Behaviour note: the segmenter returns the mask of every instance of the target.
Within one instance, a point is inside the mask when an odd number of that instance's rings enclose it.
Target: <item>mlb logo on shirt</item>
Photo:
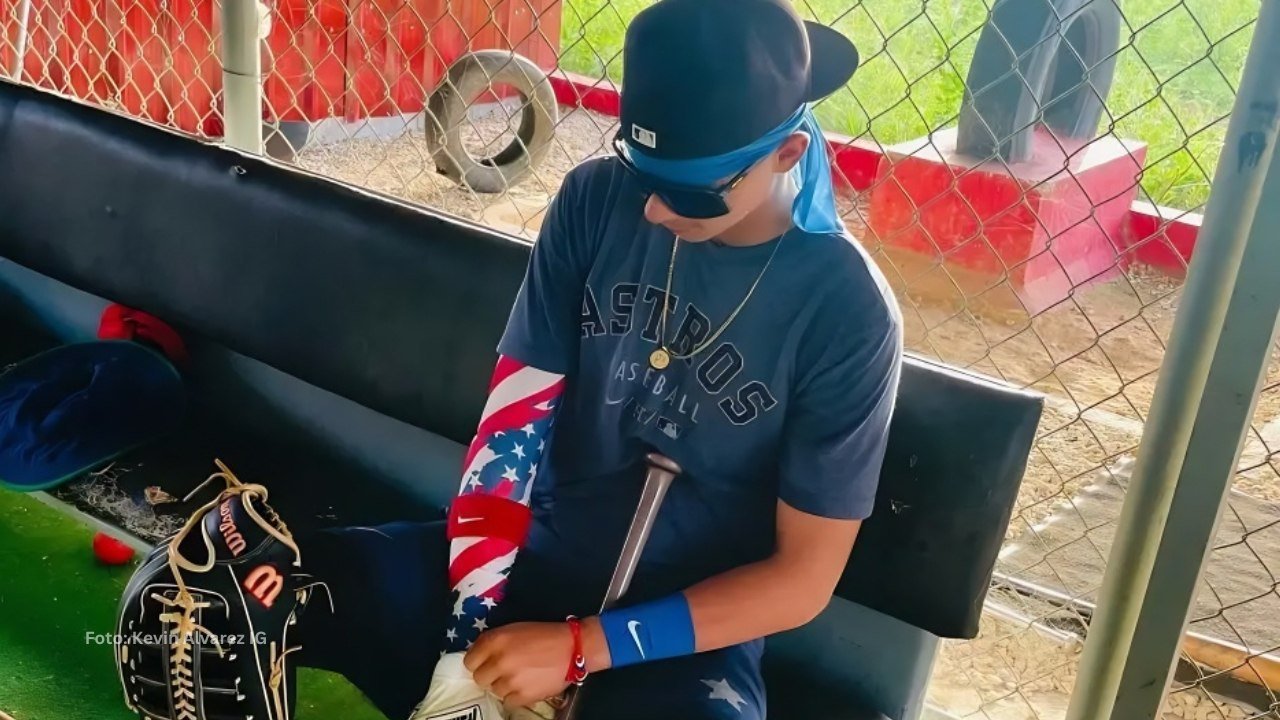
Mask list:
[[[657,140],[656,133],[633,123],[632,128],[632,138],[634,141],[652,149],[656,148]]]
[[[673,439],[678,439],[682,433],[681,427],[674,422],[664,417],[657,417],[656,425],[659,430],[665,435]]]

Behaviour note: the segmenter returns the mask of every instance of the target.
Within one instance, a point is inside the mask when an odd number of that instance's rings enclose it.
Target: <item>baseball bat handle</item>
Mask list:
[[[601,607],[602,612],[613,606],[624,597],[629,587],[650,534],[654,521],[672,482],[682,471],[681,467],[673,460],[653,451],[645,457],[648,467],[644,484],[634,517],[628,531]],[[556,720],[574,720],[578,710],[578,688],[571,686],[563,697],[564,701]]]
[[[656,517],[674,478],[682,472],[680,466],[674,461],[657,453],[649,453],[646,457],[648,468],[641,496],[637,504],[637,508],[602,603],[601,610],[606,610],[616,604],[626,594],[646,545]]]

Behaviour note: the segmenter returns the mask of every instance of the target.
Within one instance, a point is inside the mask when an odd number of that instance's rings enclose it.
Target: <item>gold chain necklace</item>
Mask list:
[[[662,313],[659,326],[658,348],[653,351],[649,358],[650,365],[656,370],[661,371],[668,367],[672,359],[686,360],[693,357],[710,347],[732,323],[743,309],[752,296],[773,261],[785,235],[785,233],[777,241],[767,261],[743,298],[720,327],[704,341],[685,354],[677,354],[666,345],[667,316],[669,311],[669,303],[678,246],[682,238],[674,237],[663,300]]]

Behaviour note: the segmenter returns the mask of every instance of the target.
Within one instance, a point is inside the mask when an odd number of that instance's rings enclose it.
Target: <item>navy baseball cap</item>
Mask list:
[[[762,137],[794,115],[803,104],[819,100],[845,85],[858,67],[859,54],[851,41],[830,27],[802,20],[787,0],[661,0],[637,15],[628,28],[624,48],[624,77],[621,94],[621,139],[649,157],[671,160],[712,157],[742,148]]]

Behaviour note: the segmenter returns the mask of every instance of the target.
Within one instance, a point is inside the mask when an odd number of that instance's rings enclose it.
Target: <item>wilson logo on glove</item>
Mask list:
[[[237,528],[231,506],[232,499],[228,498],[219,506],[219,516],[221,521],[218,527],[227,546],[234,556],[238,556],[246,549],[246,542]]]
[[[218,460],[217,470],[188,497],[214,482],[224,484],[217,496],[200,505],[177,533],[151,551],[130,580],[121,599],[116,632],[122,639],[115,661],[128,706],[144,720],[221,720],[225,719],[290,720],[294,715],[297,642],[291,642],[290,631],[305,610],[312,590],[325,588],[303,572],[300,552],[286,524],[269,505],[265,486],[243,482]]]
[[[251,571],[244,581],[244,588],[266,608],[270,608],[283,588],[284,584],[284,577],[271,565],[262,565]]]

